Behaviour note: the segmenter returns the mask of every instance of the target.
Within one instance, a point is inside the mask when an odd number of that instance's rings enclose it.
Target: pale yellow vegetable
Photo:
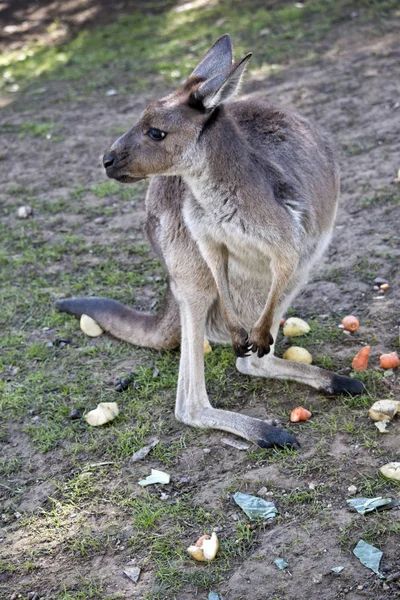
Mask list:
[[[386,478],[391,479],[396,481],[400,481],[400,462],[391,462],[382,466],[379,470],[382,475]]]
[[[211,536],[207,535],[201,536],[197,542],[193,545],[187,548],[188,553],[197,561],[210,561],[215,558],[219,548],[219,543],[217,535],[214,531]]]
[[[283,335],[291,337],[300,336],[309,333],[310,327],[307,322],[299,318],[295,317],[289,317],[285,322],[283,328]]]
[[[103,402],[98,405],[97,408],[89,412],[85,415],[85,419],[89,425],[96,426],[100,426],[106,423],[114,420],[119,413],[119,410],[116,402]]]
[[[206,339],[204,339],[204,344],[203,348],[204,350],[204,354],[207,354],[212,352],[212,348],[208,340]]]
[[[293,346],[287,349],[283,355],[283,359],[292,361],[300,363],[311,364],[312,362],[312,355],[306,349],[299,347]]]
[[[95,320],[88,316],[89,315],[82,314],[80,321],[80,327],[83,332],[90,337],[96,337],[100,336],[103,332],[103,330],[98,324]]]
[[[373,424],[376,426],[380,433],[389,433],[388,429],[387,431],[387,426],[389,422],[390,421],[378,421]]]
[[[368,411],[368,415],[372,420],[377,421],[391,421],[400,408],[400,401],[390,400],[379,400],[372,405]]]

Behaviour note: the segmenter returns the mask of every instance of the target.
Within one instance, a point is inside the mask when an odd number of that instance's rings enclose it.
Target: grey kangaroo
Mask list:
[[[94,297],[59,300],[58,309],[77,316],[87,314],[115,337],[137,345],[162,350],[181,346],[181,353],[175,413],[177,419],[188,425],[231,432],[264,447],[297,445],[296,438],[273,423],[212,407],[205,388],[203,342],[205,337],[214,342],[232,342],[237,358],[237,370],[248,375],[294,380],[331,393],[362,393],[363,385],[360,381],[335,374],[317,367],[284,360],[274,355],[274,345],[281,317],[311,269],[326,248],[331,235],[337,207],[339,188],[338,166],[329,140],[304,118],[257,100],[245,100],[227,103],[237,91],[251,54],[234,63],[230,36],[224,35],[212,46],[184,84],[171,94],[148,105],[136,125],[116,141],[105,155],[103,161],[107,176],[124,183],[132,183],[151,176],[146,199],[147,218],[146,229],[153,248],[168,272],[168,288],[158,314],[136,311],[112,300]]]

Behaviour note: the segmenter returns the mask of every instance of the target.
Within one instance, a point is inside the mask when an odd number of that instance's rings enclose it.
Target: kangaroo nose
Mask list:
[[[103,158],[103,164],[105,169],[112,166],[115,160],[115,155],[114,151],[110,151],[106,153]]]

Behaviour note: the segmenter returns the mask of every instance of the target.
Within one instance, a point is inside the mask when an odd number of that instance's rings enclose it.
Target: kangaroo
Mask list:
[[[231,432],[263,447],[298,446],[296,438],[271,422],[212,407],[205,387],[203,342],[205,336],[212,342],[232,342],[239,372],[249,375],[295,380],[329,393],[361,393],[364,385],[358,380],[335,374],[317,367],[284,360],[274,355],[274,343],[282,315],[305,280],[311,268],[327,247],[333,228],[339,193],[339,169],[330,141],[303,117],[257,100],[245,100],[228,103],[237,91],[251,54],[234,63],[230,35],[224,35],[212,46],[184,84],[171,94],[148,105],[135,125],[115,142],[104,156],[103,163],[107,176],[124,183],[133,183],[151,176],[146,199],[147,233],[154,250],[163,263],[168,275],[168,288],[158,314],[136,311],[113,300],[93,297],[65,299],[57,303],[58,309],[76,316],[87,314],[115,337],[137,345],[161,350],[181,347],[175,414],[177,419],[188,425]]]

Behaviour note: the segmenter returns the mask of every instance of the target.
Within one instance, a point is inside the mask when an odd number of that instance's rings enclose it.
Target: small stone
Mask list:
[[[208,448],[204,448],[203,451],[205,454],[209,454],[211,451],[212,450]]]
[[[45,347],[49,348],[53,347],[53,343],[50,341],[48,342],[46,342]]]
[[[50,331],[51,328],[47,326],[45,327],[43,327],[42,330],[44,332]]]
[[[115,389],[117,392],[121,392],[127,390],[129,386],[130,386],[132,382],[130,378],[128,377],[123,377],[125,378],[118,379],[116,380],[115,385]]]
[[[257,496],[261,496],[261,497],[265,496],[268,492],[267,488],[265,486],[261,488],[260,489],[257,493]]]
[[[16,600],[18,599],[18,595],[17,593],[13,593],[10,597],[10,600]]]
[[[33,212],[32,208],[28,205],[25,205],[18,208],[18,213],[17,211],[18,218],[25,219],[29,217]]]
[[[309,489],[311,490],[315,490],[316,486],[316,484],[312,482],[308,484]]]
[[[72,409],[69,415],[69,417],[71,420],[75,420],[80,419],[81,415],[81,414],[80,410],[76,409]]]
[[[376,277],[373,282],[374,285],[379,286],[383,285],[384,284],[388,284],[388,280],[384,278],[380,277]]]
[[[100,225],[105,223],[106,221],[107,220],[103,217],[98,217],[94,219],[94,224]]]
[[[373,289],[376,291],[380,289],[380,286],[376,285],[375,286],[374,284]]]
[[[321,574],[317,574],[313,576],[312,581],[315,584],[321,584],[323,579],[323,575]]]
[[[113,96],[118,94],[118,91],[115,89],[111,89],[107,90],[105,95],[108,96]]]
[[[132,581],[135,583],[139,580],[139,578],[141,570],[139,567],[126,567],[123,572],[125,576],[126,576]]]
[[[354,485],[350,485],[347,490],[350,496],[351,495],[355,495],[357,492],[357,487]]]

